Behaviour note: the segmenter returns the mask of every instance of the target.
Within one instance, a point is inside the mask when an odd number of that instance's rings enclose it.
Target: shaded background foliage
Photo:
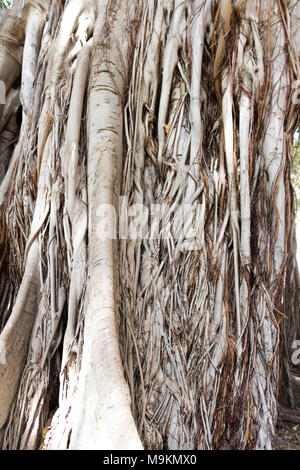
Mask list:
[[[0,9],[6,8],[10,8],[12,5],[13,1],[11,0],[7,0],[5,1],[1,1],[0,4]]]

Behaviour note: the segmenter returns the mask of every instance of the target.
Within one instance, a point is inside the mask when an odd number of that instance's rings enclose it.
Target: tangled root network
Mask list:
[[[280,354],[295,324],[295,288],[289,290],[289,302],[284,301],[290,279],[295,279],[294,203],[290,180],[293,135],[300,122],[296,83],[299,79],[300,7],[296,0],[65,0],[14,1],[11,9],[0,12],[0,79],[6,90],[6,99],[0,110],[0,444],[5,449],[270,449],[276,422],[280,369],[289,362]],[[114,236],[102,236],[107,227],[112,229]]]

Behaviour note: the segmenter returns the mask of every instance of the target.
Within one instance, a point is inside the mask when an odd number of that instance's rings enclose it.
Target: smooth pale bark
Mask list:
[[[107,11],[107,15],[99,30],[99,36],[94,39],[95,53],[93,60],[89,96],[88,161],[89,245],[88,289],[85,322],[83,353],[73,420],[73,429],[70,442],[70,449],[141,449],[142,447],[131,412],[129,390],[124,378],[119,349],[116,321],[117,298],[116,283],[116,241],[105,237],[103,233],[101,205],[110,204],[117,207],[117,199],[119,188],[120,169],[122,165],[123,141],[123,127],[122,100],[126,83],[127,66],[121,66],[123,60],[128,56],[131,46],[129,30],[130,20],[134,20],[134,4],[130,5],[123,1],[118,1],[113,3]],[[107,2],[100,2],[100,7],[106,8]]]
[[[9,410],[17,390],[18,383],[23,370],[33,326],[36,314],[37,306],[40,294],[39,289],[40,285],[39,280],[38,266],[39,262],[39,251],[37,237],[48,212],[46,193],[47,181],[46,177],[47,169],[47,161],[45,157],[42,167],[36,206],[30,234],[26,249],[25,269],[22,281],[12,313],[5,327],[0,336],[1,348],[5,350],[6,360],[5,364],[0,364],[0,428],[4,425],[8,416]],[[46,146],[45,156],[47,156],[48,146]]]
[[[32,2],[27,2],[26,6],[27,8],[27,15],[25,33],[25,38],[23,52],[22,71],[21,90],[22,88],[21,96],[21,100],[24,114],[24,118],[29,115],[32,108],[34,89],[33,85],[36,73],[37,62],[39,53],[44,23],[45,23],[45,16],[48,9],[50,0],[39,0]]]
[[[205,2],[204,6],[201,0],[194,2],[193,9],[193,13],[197,16],[192,25],[191,34],[191,39],[193,43],[197,43],[199,47],[193,47],[192,50],[193,55],[192,60],[191,96],[190,116],[191,126],[191,161],[193,165],[192,170],[193,177],[199,177],[199,161],[202,156],[202,144],[201,137],[203,130],[201,116],[201,84],[202,64],[204,44],[205,31],[211,15],[211,1]],[[189,186],[187,196],[191,196],[195,190],[192,181]]]
[[[281,275],[282,271],[282,265],[286,251],[285,209],[286,198],[284,180],[284,167],[285,163],[284,154],[284,122],[287,97],[288,75],[284,50],[285,35],[280,25],[272,26],[272,48],[271,65],[272,69],[271,95],[269,99],[271,108],[271,112],[264,142],[264,150],[266,171],[268,172],[268,189],[270,197],[274,197],[276,212],[276,217],[273,230],[275,234],[275,238],[270,255],[274,257],[274,270],[272,274],[272,281]]]

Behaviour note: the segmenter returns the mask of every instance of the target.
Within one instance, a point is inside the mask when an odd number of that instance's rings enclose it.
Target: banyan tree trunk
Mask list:
[[[0,111],[0,439],[2,449],[270,449],[276,423],[279,382],[280,325],[288,313],[284,297],[293,264],[289,249],[293,227],[290,178],[293,134],[299,122],[294,83],[299,77],[299,6],[296,1],[191,0],[40,0],[14,1],[0,30],[0,77],[6,88],[6,102]],[[296,321],[292,310],[290,322]]]

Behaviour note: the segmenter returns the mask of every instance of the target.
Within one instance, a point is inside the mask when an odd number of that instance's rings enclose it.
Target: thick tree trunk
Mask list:
[[[0,29],[0,76],[8,95],[0,119],[0,438],[2,449],[158,449],[270,449],[276,423],[280,370],[282,396],[284,379],[289,382],[289,406],[293,401],[289,357],[292,326],[297,324],[294,255],[290,250],[293,228],[290,180],[292,136],[299,120],[291,86],[299,76],[299,19],[297,2],[209,0],[82,0],[15,2]],[[294,295],[283,302],[288,291]]]

